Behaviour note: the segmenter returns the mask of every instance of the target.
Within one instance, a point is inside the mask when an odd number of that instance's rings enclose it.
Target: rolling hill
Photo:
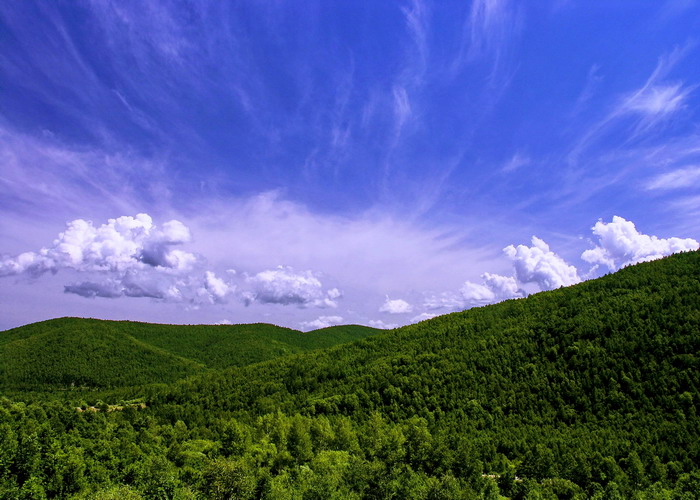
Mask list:
[[[303,332],[267,324],[235,325],[164,325],[122,321],[111,321],[76,318],[59,318],[0,332],[0,388],[15,390],[48,390],[72,387],[99,388],[139,385],[150,383],[167,383],[208,370],[245,365],[310,350],[328,347],[377,334],[379,330],[357,325],[341,326],[308,332]]]
[[[122,387],[98,394],[104,403],[94,411],[80,413],[60,399],[26,403],[0,399],[0,492],[10,497],[53,496],[83,498],[495,498],[531,499],[536,498],[698,498],[700,479],[700,252],[691,252],[629,267],[599,279],[521,299],[452,314],[352,342],[232,368],[212,369],[165,386]],[[189,361],[195,358],[184,346],[166,352]],[[124,405],[120,411],[111,410],[124,400],[143,402],[144,408]],[[141,343],[144,336],[129,335]]]

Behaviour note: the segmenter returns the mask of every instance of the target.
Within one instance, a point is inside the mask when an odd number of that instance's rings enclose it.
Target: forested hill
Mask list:
[[[211,369],[241,366],[309,350],[329,347],[376,334],[381,330],[356,325],[340,326],[309,332],[303,332],[267,324],[219,325],[165,325],[123,321],[111,321],[76,318],[59,318],[0,332],[0,389],[23,390],[37,389],[46,390],[74,387],[101,388],[138,385],[159,382],[169,382]]]
[[[700,490],[700,253],[692,252],[630,267],[602,278],[517,300],[444,316],[351,343],[236,368],[210,372],[166,386],[160,385],[102,393],[96,411],[79,412],[63,402],[20,403],[4,400],[0,409],[0,484],[6,497],[71,496],[79,498],[501,498],[606,498],[693,499]],[[86,391],[83,403],[97,404]]]

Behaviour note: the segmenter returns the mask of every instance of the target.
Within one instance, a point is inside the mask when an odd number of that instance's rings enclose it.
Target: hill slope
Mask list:
[[[275,426],[297,425],[308,432],[312,448],[320,452],[325,446],[314,437],[314,427],[326,419],[350,419],[362,457],[377,467],[368,483],[386,493],[392,480],[411,483],[412,472],[438,478],[447,473],[467,480],[464,490],[484,488],[481,474],[512,477],[499,486],[508,495],[522,487],[513,477],[530,478],[559,496],[628,496],[657,482],[657,489],[682,477],[700,487],[700,436],[700,253],[693,252],[635,266],[593,281],[500,304],[447,315],[355,343],[191,380],[151,395],[154,414],[171,415],[171,408],[188,408],[190,423],[209,421],[208,415],[230,414],[261,432],[266,428],[272,442],[298,459],[304,456],[274,431]],[[286,415],[300,414],[305,417],[278,417],[278,424],[260,424],[257,417],[281,410]],[[566,481],[547,486],[547,478],[559,478]],[[345,443],[343,450],[351,451],[355,445]]]
[[[166,383],[207,370],[246,365],[282,356],[335,345],[376,334],[378,330],[360,326],[335,327],[306,333],[267,324],[237,325],[163,325],[122,321],[110,321],[75,318],[59,318],[0,332],[0,388],[19,390],[76,387],[103,388],[136,385],[157,382]]]

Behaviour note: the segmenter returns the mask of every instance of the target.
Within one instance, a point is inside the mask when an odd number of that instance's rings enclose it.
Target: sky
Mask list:
[[[11,0],[0,2],[0,330],[64,315],[183,324],[267,322],[304,330],[351,323],[390,328],[443,314],[578,283],[632,264],[698,248],[700,225],[700,5],[698,1],[614,2],[482,0],[326,1],[111,1],[41,2]]]

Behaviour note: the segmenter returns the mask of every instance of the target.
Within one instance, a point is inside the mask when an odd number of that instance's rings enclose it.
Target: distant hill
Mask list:
[[[357,325],[339,326],[308,332],[303,332],[267,324],[217,325],[168,325],[75,318],[59,318],[0,332],[0,388],[16,390],[45,390],[73,387],[110,388],[160,382],[165,383],[209,370],[246,365],[283,356],[336,345],[376,334],[379,330]]]

